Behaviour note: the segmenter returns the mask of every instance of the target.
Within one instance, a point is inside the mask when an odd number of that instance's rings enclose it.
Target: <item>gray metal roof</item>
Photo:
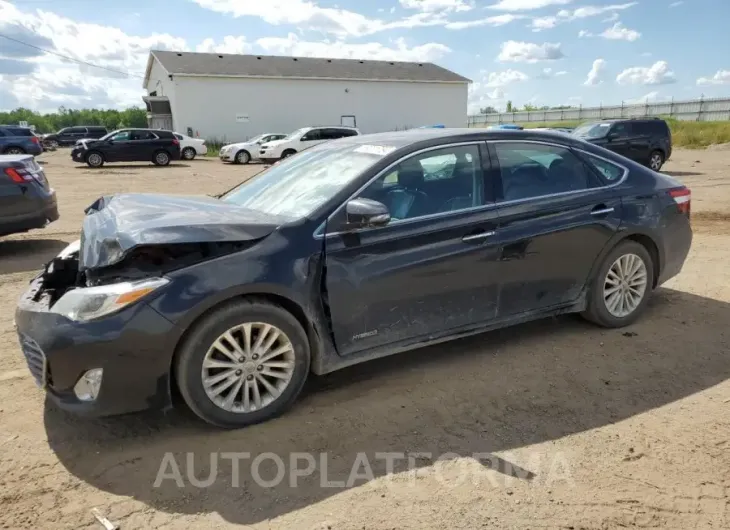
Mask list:
[[[152,50],[151,53],[170,74],[186,74],[204,76],[242,76],[259,77],[378,80],[428,82],[447,82],[468,83],[470,80],[451,71],[429,62],[416,63],[410,62],[383,61],[274,56],[181,52]]]

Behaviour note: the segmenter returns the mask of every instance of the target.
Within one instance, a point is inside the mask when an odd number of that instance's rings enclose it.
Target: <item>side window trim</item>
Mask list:
[[[599,190],[604,190],[618,186],[624,182],[628,176],[629,170],[627,167],[601,156],[579,148],[574,148],[568,145],[563,145],[544,141],[528,140],[521,139],[519,140],[491,140],[487,141],[487,145],[492,162],[492,174],[498,182],[495,186],[495,203],[499,206],[522,203],[532,201],[548,198],[590,193]],[[623,170],[623,175],[615,182],[593,188],[560,192],[537,196],[500,202],[498,198],[503,197],[503,189],[500,164],[494,149],[494,144],[501,143],[513,143],[518,142],[523,143],[545,145],[562,149],[566,149],[575,153],[581,162],[594,174],[597,172],[577,153],[583,153],[601,159],[618,167]],[[604,183],[605,181],[601,178],[599,182]]]
[[[487,178],[483,168],[485,163],[483,154],[484,140],[475,140],[471,141],[452,143],[429,147],[405,155],[381,170],[340,204],[318,227],[313,234],[316,239],[352,233],[348,231],[340,231],[324,233],[324,229],[345,207],[348,202],[363,192],[376,180],[393,171],[396,166],[409,159],[427,152],[453,147],[477,145],[482,163],[479,168],[483,179]],[[398,220],[394,224],[399,226],[428,219],[436,219],[460,214],[467,212],[493,209],[498,205],[493,198],[486,197],[486,183],[483,181],[483,198],[485,202],[483,205],[452,211],[435,213],[414,218]]]

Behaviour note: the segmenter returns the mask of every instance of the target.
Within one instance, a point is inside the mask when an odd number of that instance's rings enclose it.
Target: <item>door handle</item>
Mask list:
[[[463,242],[472,242],[479,241],[485,239],[494,235],[495,233],[494,231],[482,232],[465,236],[461,238]]]
[[[614,212],[616,210],[612,207],[598,207],[592,211],[590,215],[596,216],[609,214]]]

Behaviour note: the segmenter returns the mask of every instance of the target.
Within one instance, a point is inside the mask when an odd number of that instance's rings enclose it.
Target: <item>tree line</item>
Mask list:
[[[553,110],[564,110],[571,109],[576,107],[568,105],[554,106],[538,106],[527,104],[520,108],[518,105],[514,105],[512,101],[508,101],[507,103],[505,112],[509,113],[514,112],[530,111]],[[491,106],[480,108],[479,114],[495,114],[500,112],[495,107]]]
[[[57,112],[42,114],[26,108],[18,108],[8,112],[0,112],[0,124],[11,125],[16,125],[24,121],[31,125],[35,126],[35,131],[42,134],[55,132],[65,127],[90,125],[103,126],[110,131],[121,128],[130,127],[137,127],[142,128],[147,127],[146,110],[135,107],[122,110],[81,109],[77,110],[64,108],[62,105]]]

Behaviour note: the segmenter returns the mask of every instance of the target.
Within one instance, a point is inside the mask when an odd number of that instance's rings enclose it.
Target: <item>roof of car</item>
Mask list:
[[[566,145],[583,145],[584,142],[577,138],[560,132],[500,129],[466,128],[432,128],[428,129],[416,129],[361,135],[335,141],[371,145],[379,145],[400,148],[423,141],[435,140],[439,139],[459,141],[492,140],[505,140],[552,141]]]
[[[411,62],[279,56],[204,53],[151,50],[146,79],[149,75],[152,57],[156,58],[168,73],[181,75],[212,76],[256,77],[381,80],[394,81],[446,82],[469,83],[469,79],[430,62]]]

